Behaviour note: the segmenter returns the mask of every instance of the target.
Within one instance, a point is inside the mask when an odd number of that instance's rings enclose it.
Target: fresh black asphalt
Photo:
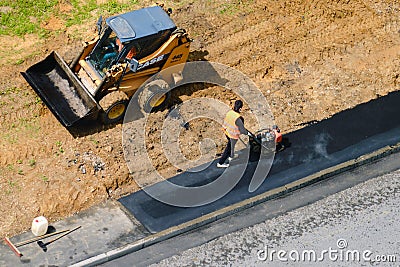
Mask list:
[[[263,184],[256,191],[249,193],[248,186],[258,162],[252,159],[248,164],[245,172],[239,183],[230,192],[220,199],[210,204],[192,208],[181,208],[162,203],[152,198],[143,191],[138,191],[119,200],[133,216],[141,222],[150,232],[155,233],[191,220],[262,193],[300,179],[316,172],[374,151],[380,148],[400,142],[400,92],[395,92],[336,114],[332,117],[319,122],[311,122],[301,129],[284,135],[287,148],[276,155],[271,170]],[[217,178],[225,170],[216,168],[214,163],[201,172],[186,172],[173,177],[168,181],[181,185],[189,186],[202,185],[210,182]]]

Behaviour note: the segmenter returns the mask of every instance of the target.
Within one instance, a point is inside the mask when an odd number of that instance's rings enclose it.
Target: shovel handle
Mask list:
[[[15,254],[16,256],[21,257],[22,255],[22,254],[14,244],[10,241],[8,237],[5,237],[4,240],[5,242],[11,249]]]
[[[63,230],[47,234],[40,236],[27,240],[20,242],[15,244],[16,247],[18,247],[26,245],[30,243],[32,243],[45,238],[49,237],[69,231],[69,229],[64,229],[66,230]]]
[[[47,245],[67,235],[76,230],[80,228],[82,226],[78,226],[74,228],[67,231],[61,235],[47,242],[45,245]]]

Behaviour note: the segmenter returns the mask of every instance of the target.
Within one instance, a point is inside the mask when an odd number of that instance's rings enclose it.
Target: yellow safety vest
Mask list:
[[[236,120],[240,117],[240,114],[232,110],[230,110],[226,115],[223,125],[223,129],[226,135],[230,138],[235,139],[239,139],[240,133],[238,126],[235,124]]]

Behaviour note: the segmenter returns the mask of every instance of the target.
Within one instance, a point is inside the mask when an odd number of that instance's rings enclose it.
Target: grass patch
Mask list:
[[[42,105],[43,103],[40,97],[38,96],[36,96],[35,99],[34,103],[37,105]]]
[[[0,19],[0,23],[3,27],[0,27],[0,35],[16,35],[21,36],[30,33],[38,33],[42,29],[40,26],[42,22],[49,18],[49,16],[55,11],[54,7],[58,4],[58,0],[28,0],[24,1],[18,0],[0,0],[0,6],[6,8],[6,12],[2,13]]]
[[[7,181],[8,187],[5,191],[5,194],[8,195],[9,195],[17,190],[18,190],[19,192],[20,188],[15,181],[9,180]]]
[[[91,142],[92,141],[94,145],[98,145],[100,142],[97,140],[93,138],[91,138]]]
[[[97,13],[98,15],[102,15],[107,16],[127,12],[125,11],[130,10],[139,2],[136,0],[131,0],[127,3],[121,3],[116,0],[110,0],[105,3],[98,5],[95,0],[89,0],[82,4],[82,1],[78,0],[71,0],[70,2],[74,9],[68,14],[64,14],[63,18],[66,22],[67,27],[74,25],[82,24],[85,21],[89,19],[93,19],[93,13]]]
[[[14,144],[18,142],[18,137],[15,136],[10,134],[11,133],[5,133],[7,134],[3,134],[3,140],[4,140],[9,143],[12,144]]]
[[[21,118],[17,121],[7,125],[4,128],[0,136],[2,140],[10,144],[14,144],[18,142],[19,141],[19,137],[22,136],[32,138],[37,138],[39,133],[41,129],[38,117],[35,117],[31,118]]]
[[[8,180],[8,184],[10,188],[12,188],[16,187],[17,184],[15,184],[17,183],[11,180]]]
[[[61,153],[61,154],[65,152],[65,151],[62,146],[62,142],[61,141],[57,141],[56,144],[57,148],[58,146],[58,151],[55,153],[58,157],[60,153]]]
[[[26,119],[22,118],[21,117],[20,122],[21,127],[27,134],[28,132],[29,136],[33,138],[37,136],[41,128],[39,124],[39,122],[37,118]]]
[[[34,167],[36,164],[36,160],[34,159],[30,159],[29,161],[29,165],[30,167]]]
[[[40,178],[43,182],[47,183],[49,180],[49,178],[47,176],[43,175],[41,175]]]
[[[97,14],[107,16],[127,11],[133,9],[136,4],[138,4],[138,0],[131,0],[126,3],[121,3],[117,0],[109,0],[102,4],[98,5],[96,0],[71,0],[63,4],[59,4],[60,0],[0,0],[0,6],[4,11],[0,17],[0,35],[13,35],[22,36],[26,34],[36,34],[42,38],[48,37],[51,32],[41,26],[52,17],[54,17],[64,20],[66,27],[82,24],[89,19],[93,21],[93,17]],[[59,5],[71,5],[70,11],[60,11]],[[16,62],[17,65],[23,62]]]
[[[221,14],[229,15],[233,15],[236,14],[240,11],[241,12],[247,12],[251,11],[249,7],[251,6],[249,5],[253,2],[252,0],[250,1],[234,0],[227,3],[221,5],[221,9],[220,7],[219,12]]]
[[[21,92],[22,89],[17,87],[10,87],[4,90],[0,91],[0,95],[4,95],[17,94],[20,92]]]
[[[15,63],[15,65],[20,65],[25,62],[25,59],[18,59]]]
[[[85,1],[85,3],[81,3],[83,2],[79,0],[73,0],[69,2],[73,7],[73,8],[70,13],[65,13],[67,14],[62,15],[62,17],[66,22],[66,26],[69,27],[73,25],[81,24],[82,23],[93,16],[91,12],[95,10],[97,7],[96,1],[94,0]]]

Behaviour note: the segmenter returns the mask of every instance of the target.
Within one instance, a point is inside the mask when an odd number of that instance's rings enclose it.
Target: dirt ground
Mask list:
[[[309,122],[321,120],[341,111],[399,89],[400,75],[400,5],[398,1],[347,0],[325,1],[318,0],[276,1],[256,0],[252,1],[218,0],[212,1],[171,1],[165,3],[174,9],[172,16],[177,25],[187,30],[193,41],[191,48],[191,60],[201,59],[225,64],[241,71],[252,79],[267,98],[277,123],[284,133],[301,128]],[[71,60],[83,41],[93,36],[93,27],[97,20],[97,16],[88,24],[67,28],[60,18],[52,18],[42,26],[55,32],[49,39],[41,39],[35,36],[16,37],[0,36],[0,69],[1,73],[0,92],[0,236],[10,236],[28,230],[34,217],[44,215],[52,222],[86,209],[108,198],[118,198],[139,189],[135,181],[135,173],[130,174],[125,163],[121,143],[121,124],[103,128],[81,137],[75,137],[61,125],[41,101],[19,73],[55,50],[67,60]],[[195,159],[199,152],[195,144],[203,138],[214,138],[219,153],[223,148],[225,141],[218,125],[211,121],[194,121],[189,131],[182,133],[180,144],[183,154]],[[204,96],[216,98],[229,105],[236,97],[222,88],[211,87],[199,90],[194,87],[184,87],[178,96],[181,101],[194,97]],[[153,161],[167,176],[176,173],[176,168],[169,164],[155,138],[151,146]],[[162,121],[167,111],[153,114],[154,125],[151,131],[157,131],[157,122]],[[69,13],[68,1],[62,1],[56,8]],[[245,118],[251,116],[246,108],[244,114]],[[149,5],[148,1],[134,7]]]

